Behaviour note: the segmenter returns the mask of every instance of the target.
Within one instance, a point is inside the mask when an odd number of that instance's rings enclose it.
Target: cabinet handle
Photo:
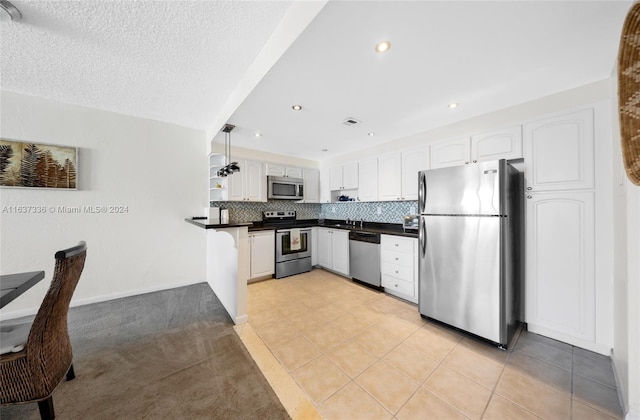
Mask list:
[[[465,161],[465,164],[469,164],[469,161]]]
[[[527,187],[527,190],[530,190],[528,191],[532,190],[532,187],[528,186],[530,187]]]
[[[396,256],[395,260],[399,260],[398,256],[397,258]]]
[[[395,273],[398,274],[398,270],[396,270]]]
[[[398,284],[395,284],[396,289],[398,286]]]
[[[532,199],[532,197],[533,196],[529,195],[528,194],[527,199]]]
[[[473,160],[473,163],[477,163],[477,160]]]
[[[396,243],[395,246],[398,247],[400,245]]]

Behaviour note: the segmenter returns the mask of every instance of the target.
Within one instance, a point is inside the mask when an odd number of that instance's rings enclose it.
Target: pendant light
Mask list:
[[[217,175],[223,177],[227,176],[240,171],[240,166],[239,168],[238,162],[231,162],[231,132],[236,126],[229,124],[225,124],[221,131],[225,133],[225,161],[226,165],[218,171]]]

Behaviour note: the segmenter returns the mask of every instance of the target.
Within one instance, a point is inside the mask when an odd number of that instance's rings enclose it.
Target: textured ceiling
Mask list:
[[[217,143],[224,140],[218,130],[225,121],[234,124],[233,145],[317,160],[347,153],[607,78],[612,74],[622,23],[632,1],[331,1],[327,3],[304,1],[12,1],[23,13],[22,21],[1,20],[1,89],[207,130]],[[373,44],[384,39],[392,41],[391,51],[376,55]],[[291,10],[319,3],[302,18]],[[298,25],[284,43],[281,28],[291,28],[292,21]],[[340,123],[349,116],[362,122],[350,128]],[[275,53],[264,54],[274,42],[280,44]],[[295,102],[305,107],[297,113],[290,109]],[[449,102],[461,103],[455,111],[447,108]]]
[[[293,2],[287,1],[11,1],[23,14],[22,20],[1,22],[1,83],[2,89],[74,104],[203,129],[207,129]]]

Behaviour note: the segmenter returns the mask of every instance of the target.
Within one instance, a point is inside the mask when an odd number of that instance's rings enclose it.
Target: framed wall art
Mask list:
[[[0,187],[33,188],[68,189],[77,190],[77,178],[78,156],[76,147],[63,146],[13,140],[0,138]]]

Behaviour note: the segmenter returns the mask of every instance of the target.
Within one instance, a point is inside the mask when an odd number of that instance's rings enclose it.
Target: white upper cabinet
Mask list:
[[[273,176],[299,178],[303,178],[303,168],[298,167],[294,167],[271,163],[267,163],[265,172],[267,176]]]
[[[404,200],[418,200],[418,172],[423,170],[430,169],[430,164],[429,147],[402,152],[402,193],[401,198]]]
[[[266,201],[266,180],[264,176],[263,163],[261,162],[246,160],[237,160],[241,170],[227,177],[228,181],[228,201]]]
[[[537,191],[587,189],[594,188],[594,126],[592,109],[588,109],[560,116],[556,116],[524,125],[524,140],[525,174],[528,191]]]
[[[411,200],[418,200],[418,172],[430,168],[429,155],[429,147],[418,148],[400,153],[395,153],[378,158],[378,197],[380,201]]]
[[[506,159],[515,159],[523,157],[522,148],[522,127],[519,125],[492,131],[478,134],[468,137],[437,142],[431,145],[431,168],[438,168],[468,164],[491,160]]]
[[[315,203],[320,202],[320,173],[318,169],[304,168],[302,171],[302,178],[304,182],[304,202],[311,203]]]
[[[402,159],[400,153],[395,153],[378,158],[379,181],[378,196],[380,201],[402,200]]]
[[[378,201],[378,159],[374,158],[358,161],[358,169],[359,173],[358,176],[359,181],[358,198],[361,201]]]
[[[330,190],[357,189],[358,187],[358,162],[350,163],[332,167],[329,170],[329,180]]]
[[[470,163],[470,139],[466,136],[465,138],[443,141],[438,142],[431,144],[431,169],[468,164]]]
[[[522,142],[522,127],[518,125],[504,129],[473,135],[471,138],[471,163],[494,160],[503,159],[517,159],[523,157]]]

